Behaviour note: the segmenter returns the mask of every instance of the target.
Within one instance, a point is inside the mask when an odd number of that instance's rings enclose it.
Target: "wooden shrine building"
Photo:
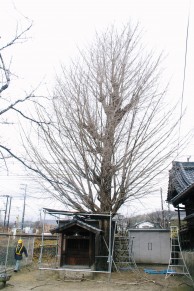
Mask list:
[[[52,233],[60,233],[60,238],[59,240],[60,250],[59,254],[60,258],[60,266],[69,265],[84,265],[90,267],[95,264],[95,245],[99,239],[99,235],[103,232],[100,229],[82,221],[77,218],[73,218],[72,220],[66,221],[60,221],[58,229],[52,230]]]
[[[172,167],[169,173],[169,181],[168,188],[167,201],[173,205],[177,209],[178,213],[180,240],[182,249],[187,250],[194,250],[194,162],[181,162],[175,161],[172,163]],[[180,211],[185,211],[186,214],[184,219],[184,223],[181,223],[180,216]]]
[[[114,223],[112,220],[112,215],[108,214],[99,214],[85,213],[73,212],[61,211],[45,208],[48,214],[60,214],[60,219],[57,219],[57,227],[49,231],[53,234],[58,234],[59,239],[58,246],[59,268],[75,268],[75,266],[80,267],[90,268],[93,270],[98,270],[100,263],[103,259],[107,267],[107,271],[110,270],[112,262],[108,263],[110,260],[112,252],[111,244],[112,244],[111,240],[105,239],[104,234],[104,225],[110,226],[111,225],[109,234],[112,239],[111,229]],[[105,249],[106,255],[100,251]],[[63,214],[66,218],[62,219]]]

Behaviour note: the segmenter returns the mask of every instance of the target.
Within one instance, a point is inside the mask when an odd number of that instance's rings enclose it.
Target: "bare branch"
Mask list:
[[[97,35],[94,43],[88,50],[80,52],[80,59],[73,62],[69,69],[62,68],[62,77],[58,78],[52,101],[52,110],[49,114],[43,110],[38,111],[39,118],[42,122],[35,131],[38,135],[38,146],[28,138],[28,142],[25,147],[28,157],[44,172],[48,179],[61,182],[55,184],[55,197],[70,207],[79,210],[89,210],[93,212],[111,212],[116,213],[125,202],[140,198],[147,194],[154,186],[154,180],[170,163],[177,147],[176,129],[178,120],[173,116],[174,108],[165,104],[166,88],[160,87],[160,68],[161,56],[154,58],[152,54],[146,52],[142,49],[138,27],[132,28],[128,24],[119,31],[113,26],[101,35]],[[51,124],[46,124],[46,120],[50,120]]]
[[[6,69],[3,58],[1,52],[0,54],[0,61],[1,63],[0,70],[4,72],[5,78],[6,79],[5,84],[2,85],[0,89],[0,94],[5,90],[8,88],[10,81],[10,76],[9,78],[10,72]]]
[[[18,34],[16,33],[15,37],[5,45],[1,47],[0,46],[0,51],[1,51],[9,47],[9,46],[13,46],[12,45],[17,43],[17,41],[22,40],[26,40],[26,37],[22,38],[31,28],[32,26],[32,22],[27,28],[23,30]]]
[[[2,78],[6,81],[2,82],[2,84],[0,88],[0,94],[8,88],[10,83],[10,71],[6,66],[2,55],[2,51],[15,44],[18,43],[19,40],[26,40],[26,36],[25,38],[21,38],[31,29],[32,25],[32,22],[27,28],[23,30],[19,33],[16,33],[15,37],[10,41],[6,44],[4,46],[0,47],[0,71],[1,71],[3,76],[5,76]]]

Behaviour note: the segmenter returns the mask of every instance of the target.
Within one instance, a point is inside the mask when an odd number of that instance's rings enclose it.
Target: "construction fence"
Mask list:
[[[53,236],[51,245],[49,236],[46,240],[44,237],[44,249],[42,246],[42,240],[41,236],[20,234],[21,235],[13,235],[2,233],[0,233],[0,274],[6,272],[13,271],[15,264],[15,259],[14,255],[16,246],[19,239],[23,239],[23,243],[26,248],[28,253],[28,257],[23,256],[20,266],[22,267],[34,264],[38,266],[40,262],[40,256],[41,260],[49,262],[56,260],[56,240]]]

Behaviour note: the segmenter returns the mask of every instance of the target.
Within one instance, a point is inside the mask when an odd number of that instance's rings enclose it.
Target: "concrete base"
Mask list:
[[[63,271],[58,271],[59,277],[59,279],[62,279],[67,281],[71,280],[69,281],[81,281],[85,279],[85,278],[92,279],[93,279],[94,273],[80,270],[81,271],[73,271],[65,270]]]
[[[91,269],[85,270],[87,269],[79,269],[81,270],[73,269],[68,269],[70,270],[64,269],[51,269],[53,270],[45,269],[46,270],[42,269],[43,270],[39,270],[38,277],[37,279],[39,280],[43,280],[48,277],[51,278],[51,277],[55,279],[70,281],[81,281],[85,278],[93,279],[94,278],[94,274],[95,273],[91,272]]]

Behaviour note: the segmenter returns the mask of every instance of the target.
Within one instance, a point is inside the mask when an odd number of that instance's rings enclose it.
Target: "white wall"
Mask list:
[[[130,234],[133,238],[134,236],[133,245],[133,250],[134,256],[136,263],[161,264],[167,264],[169,263],[170,253],[170,230],[158,229],[130,229]]]

